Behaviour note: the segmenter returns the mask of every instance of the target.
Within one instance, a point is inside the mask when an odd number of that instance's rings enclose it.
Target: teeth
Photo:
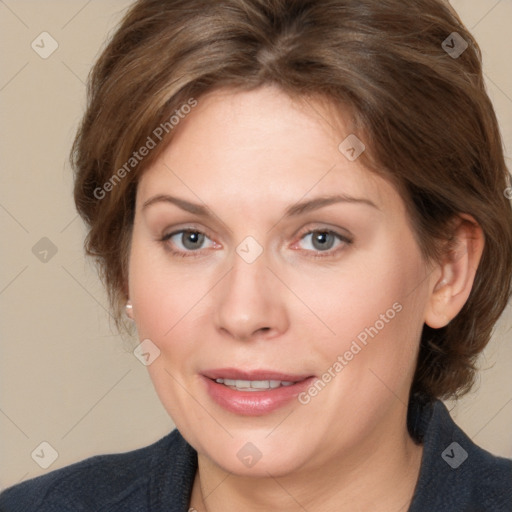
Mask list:
[[[255,380],[251,381],[245,380],[238,380],[217,378],[216,382],[237,390],[252,391],[264,390],[277,388],[281,386],[290,386],[295,383],[291,381],[267,380]]]

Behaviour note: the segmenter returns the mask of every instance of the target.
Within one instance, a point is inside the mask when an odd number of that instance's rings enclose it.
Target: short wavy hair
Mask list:
[[[271,83],[295,98],[318,97],[350,112],[354,132],[368,147],[361,157],[367,168],[392,182],[404,200],[417,242],[426,261],[439,261],[453,235],[452,220],[459,213],[472,214],[484,232],[485,246],[470,296],[460,313],[445,327],[436,330],[424,325],[411,392],[430,399],[460,396],[471,388],[475,377],[477,357],[489,341],[494,326],[507,304],[511,293],[512,255],[512,209],[505,193],[508,177],[498,123],[484,84],[479,46],[451,8],[443,0],[138,0],[134,3],[102,52],[89,77],[87,107],[72,149],[71,160],[75,175],[74,196],[77,210],[88,226],[85,251],[95,259],[107,289],[117,326],[122,326],[122,310],[127,298],[127,271],[137,183],[141,174],[172,140],[172,118],[183,112],[183,106],[220,87],[249,90]],[[133,160],[138,149],[147,146],[160,126],[157,146]]]

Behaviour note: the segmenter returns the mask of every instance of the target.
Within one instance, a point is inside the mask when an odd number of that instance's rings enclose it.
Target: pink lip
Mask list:
[[[244,371],[232,368],[204,371],[201,376],[210,396],[218,405],[233,413],[246,416],[258,416],[268,414],[285,405],[295,398],[312,383],[315,377],[310,375],[285,374],[280,372],[261,370]],[[289,386],[276,388],[265,391],[239,391],[231,389],[223,384],[214,381],[219,378],[238,380],[275,380],[296,382]]]

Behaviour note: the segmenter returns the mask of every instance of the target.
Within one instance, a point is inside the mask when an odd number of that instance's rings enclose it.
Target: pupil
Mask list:
[[[204,238],[203,234],[197,232],[193,232],[189,231],[182,234],[182,242],[184,246],[188,249],[196,249],[201,246]]]
[[[313,244],[315,248],[320,250],[325,249],[330,249],[334,242],[332,234],[327,232],[320,232],[315,236],[313,238]]]

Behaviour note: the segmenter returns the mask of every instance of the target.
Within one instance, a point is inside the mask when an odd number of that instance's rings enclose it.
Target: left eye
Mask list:
[[[338,245],[343,242],[350,243],[349,239],[339,234],[332,231],[326,230],[316,230],[308,233],[301,238],[301,241],[308,240],[309,238],[309,242],[305,245],[310,245],[305,249],[310,250],[324,252],[328,251],[333,248],[337,241],[339,242]]]
[[[213,247],[213,242],[203,233],[193,230],[183,230],[174,232],[164,236],[162,241],[171,241],[173,245],[177,246],[179,250],[186,251],[195,251],[204,248],[203,245],[206,240],[209,240]]]

